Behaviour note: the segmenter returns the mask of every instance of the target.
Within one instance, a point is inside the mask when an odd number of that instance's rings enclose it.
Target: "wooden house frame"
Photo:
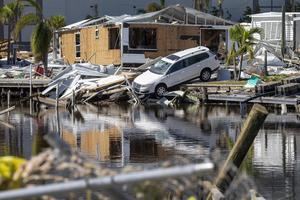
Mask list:
[[[233,22],[191,9],[178,5],[168,7],[160,11],[134,16],[125,15],[117,17],[111,17],[107,16],[89,21],[85,20],[76,24],[65,27],[59,32],[61,44],[60,47],[61,56],[70,63],[88,61],[96,64],[107,65],[111,64],[118,65],[128,65],[145,63],[147,58],[153,59],[160,56],[164,56],[185,49],[201,45],[206,46],[217,53],[221,47],[223,53],[227,52],[230,46],[229,33],[229,28],[234,24]]]

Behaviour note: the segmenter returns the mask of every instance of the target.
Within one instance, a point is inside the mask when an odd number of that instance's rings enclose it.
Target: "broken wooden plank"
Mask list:
[[[49,98],[45,97],[34,97],[33,100],[38,102],[41,103],[52,106],[56,106],[56,100],[54,99]],[[59,107],[65,107],[67,106],[67,102],[65,101],[59,101],[58,104]]]
[[[11,111],[15,109],[15,106],[11,106],[13,107],[10,107],[2,111],[0,111],[0,115],[2,115]]]

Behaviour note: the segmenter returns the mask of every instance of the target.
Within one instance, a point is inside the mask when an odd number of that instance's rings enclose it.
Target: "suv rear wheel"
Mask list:
[[[201,81],[206,82],[210,80],[211,76],[211,70],[207,68],[206,68],[202,70],[200,74],[200,77]]]
[[[155,94],[157,97],[161,97],[167,92],[167,88],[165,84],[160,84],[156,86],[155,90]]]

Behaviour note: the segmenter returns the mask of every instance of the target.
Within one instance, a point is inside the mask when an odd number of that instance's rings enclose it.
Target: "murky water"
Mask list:
[[[236,139],[244,119],[240,117],[239,107],[203,106],[189,106],[178,109],[170,109],[158,107],[143,107],[121,106],[114,105],[98,107],[92,106],[80,106],[73,114],[63,109],[58,113],[53,109],[43,109],[30,115],[28,106],[22,105],[8,115],[0,115],[0,156],[7,155],[15,155],[29,158],[48,146],[41,138],[48,133],[56,134],[60,133],[61,138],[74,148],[102,164],[112,167],[121,167],[128,164],[137,165],[154,166],[163,161],[178,155],[188,155],[197,158],[205,158],[218,147],[225,154],[229,153],[226,144],[229,137],[232,142]],[[268,199],[300,199],[300,176],[298,177],[300,170],[300,155],[298,146],[300,142],[300,118],[295,114],[280,115],[272,113],[267,118],[263,128],[256,139],[251,153],[249,173],[253,178],[261,194]],[[1,109],[6,109],[5,105]]]

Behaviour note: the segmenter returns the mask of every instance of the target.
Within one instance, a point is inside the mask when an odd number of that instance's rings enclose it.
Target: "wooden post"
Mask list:
[[[10,106],[10,92],[11,94],[10,90],[8,90],[7,95],[7,108],[11,107]]]
[[[56,87],[56,108],[58,108],[59,100],[59,92],[58,94],[59,88],[59,84],[57,84]]]
[[[203,94],[202,95],[202,103],[207,103],[208,99],[207,88],[206,87],[202,87]]]
[[[224,194],[228,188],[235,175],[236,171],[234,168],[239,168],[243,161],[247,153],[259,131],[265,120],[268,114],[268,112],[264,106],[257,104],[255,104],[252,108],[246,120],[243,125],[242,129],[238,138],[227,158],[216,179],[215,184],[218,189]],[[212,199],[211,193],[208,197],[208,199]]]
[[[32,114],[32,64],[30,64],[30,86],[29,91],[30,105],[30,114]]]

